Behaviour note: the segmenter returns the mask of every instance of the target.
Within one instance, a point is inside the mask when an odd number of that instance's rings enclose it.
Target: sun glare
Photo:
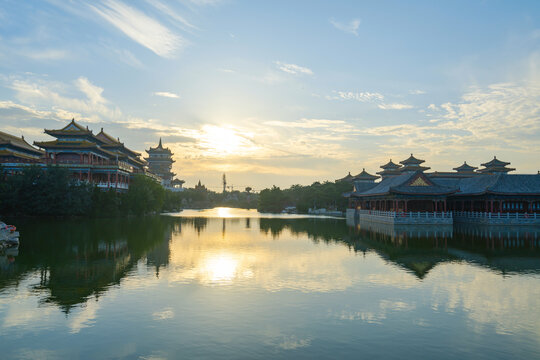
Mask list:
[[[230,208],[217,208],[217,213],[218,217],[223,218],[228,218],[233,217],[233,215]]]
[[[205,260],[204,264],[201,269],[204,280],[210,283],[215,283],[224,284],[231,283],[235,277],[237,272],[238,264],[238,260],[229,254],[220,254],[211,256]]]
[[[235,130],[230,128],[211,125],[205,125],[202,129],[201,142],[206,148],[208,153],[219,156],[224,156],[234,154],[243,154],[254,151],[255,147],[251,141],[244,135]]]

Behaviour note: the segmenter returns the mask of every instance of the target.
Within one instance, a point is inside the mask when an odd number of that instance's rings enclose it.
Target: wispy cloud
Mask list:
[[[355,92],[337,91],[337,94],[338,98],[345,100],[354,100],[362,102],[371,102],[380,101],[384,100],[384,96],[382,94],[375,92]]]
[[[275,61],[275,63],[280,70],[287,73],[296,75],[298,74],[313,75],[313,71],[311,69],[294,64],[290,64],[281,62],[279,61]]]
[[[353,19],[352,21],[345,23],[337,21],[332,18],[328,21],[338,30],[358,36],[358,29],[360,25],[361,21],[360,19]]]
[[[136,9],[124,4],[121,1],[109,0],[100,5],[89,5],[93,10],[104,19],[124,33],[128,37],[162,57],[168,58],[173,57],[176,52],[185,45],[186,41],[179,35],[174,33],[159,22]]]
[[[168,92],[154,92],[153,94],[156,96],[164,97],[169,98],[179,98],[179,95],[174,93]]]
[[[423,90],[417,89],[413,90],[411,90],[410,89],[409,94],[416,95],[420,95],[425,94],[427,93]]]
[[[334,126],[341,126],[345,124],[345,121],[341,120],[314,119],[302,119],[298,121],[270,121],[263,123],[267,125],[280,127],[299,128],[310,129],[317,128],[326,128]]]
[[[372,103],[377,104],[377,107],[384,110],[397,110],[410,109],[414,107],[410,104],[396,103],[385,103],[385,97],[383,94],[376,92],[363,92],[341,91],[333,91],[334,95],[327,95],[326,98],[328,100],[352,100],[365,103]]]
[[[378,105],[379,108],[385,110],[400,110],[409,109],[413,108],[413,106],[409,104],[394,103],[388,104],[383,103]]]
[[[188,30],[190,29],[195,30],[198,28],[192,24],[174,10],[169,6],[158,0],[145,0],[150,4],[158,10],[160,11],[182,25],[183,28]]]
[[[45,50],[40,50],[22,51],[22,55],[35,60],[57,60],[67,58],[69,53],[65,50],[53,49],[43,49]]]

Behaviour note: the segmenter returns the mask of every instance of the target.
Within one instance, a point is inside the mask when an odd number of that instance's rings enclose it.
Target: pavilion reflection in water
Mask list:
[[[383,258],[396,264],[407,270],[412,272],[420,278],[424,278],[430,270],[439,264],[449,262],[463,261],[489,268],[502,274],[540,272],[540,227],[504,226],[485,226],[462,224],[451,226],[426,226],[404,225],[400,226],[362,222],[354,224],[348,222],[350,233],[343,240],[353,251],[365,253],[373,250]]]
[[[0,254],[0,263],[4,264],[0,272],[0,291],[10,287],[18,287],[23,279],[37,275],[40,281],[32,285],[35,292],[47,294],[39,301],[55,304],[67,314],[73,306],[84,303],[91,297],[98,298],[111,287],[119,284],[121,280],[130,274],[141,259],[145,259],[147,267],[154,267],[157,276],[160,268],[168,265],[170,255],[169,244],[172,232],[180,231],[179,226],[159,218],[153,218],[142,221],[133,219],[129,220],[110,220],[64,222],[60,225],[50,222],[40,223],[38,227],[22,222],[19,227],[24,237],[19,250],[18,256],[14,257],[7,253]]]

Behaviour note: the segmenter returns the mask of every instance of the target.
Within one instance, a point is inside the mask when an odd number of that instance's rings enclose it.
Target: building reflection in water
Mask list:
[[[277,285],[304,288],[308,290],[342,288],[352,281],[342,275],[343,285],[336,281],[336,268],[346,255],[333,249],[325,254],[306,246],[303,256],[311,256],[310,265],[320,264],[318,269],[306,269],[289,278],[290,284],[279,278],[288,271],[298,271],[293,263],[294,254],[284,242],[281,249],[260,247],[261,242],[282,237],[307,238],[313,243],[342,244],[356,253],[375,253],[381,258],[422,279],[440,263],[465,262],[478,265],[502,274],[540,272],[539,229],[527,227],[505,228],[471,226],[429,227],[405,226],[401,227],[367,224],[347,226],[343,220],[306,218],[293,220],[272,218],[248,219],[234,218],[212,219],[201,217],[182,218],[151,217],[142,219],[95,220],[20,222],[21,242],[19,253],[0,253],[0,291],[17,287],[21,280],[36,274],[40,281],[32,285],[32,292],[39,294],[41,303],[57,305],[67,314],[73,306],[84,303],[91,297],[98,298],[109,289],[136,271],[139,261],[159,279],[161,270],[173,267],[168,276],[170,281],[225,285],[237,280],[256,279],[271,289]],[[285,260],[280,263],[274,260],[276,256]]]
[[[22,279],[37,273],[40,281],[33,285],[33,293],[47,294],[39,300],[43,303],[57,304],[67,314],[73,306],[83,303],[91,297],[98,298],[112,286],[118,285],[121,279],[129,275],[139,260],[145,258],[148,267],[154,267],[157,276],[160,268],[168,265],[170,256],[169,243],[172,233],[181,229],[171,222],[156,216],[155,218],[133,219],[48,222],[46,221],[21,222],[19,226],[21,234],[21,242],[18,256],[14,257],[8,253],[0,255],[0,263],[9,263],[3,266],[0,275],[0,290],[11,287],[16,287]]]
[[[426,226],[404,225],[400,226],[369,223],[360,223],[354,226],[349,226],[349,235],[342,240],[356,252],[374,251],[386,260],[391,261],[412,272],[420,278],[424,278],[431,269],[441,263],[457,261],[464,261],[490,268],[502,274],[540,272],[540,243],[539,238],[540,228],[519,226],[515,227],[501,226],[456,225],[452,226]]]

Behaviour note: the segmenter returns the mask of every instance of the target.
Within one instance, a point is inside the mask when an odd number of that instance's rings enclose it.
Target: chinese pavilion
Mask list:
[[[433,223],[445,224],[452,223],[452,217],[455,221],[493,224],[540,224],[540,174],[522,175],[511,175],[507,173],[516,169],[507,167],[510,163],[495,159],[481,165],[485,168],[478,169],[465,163],[455,168],[455,172],[442,172],[424,173],[430,168],[421,165],[425,161],[415,158],[412,154],[409,158],[400,162],[403,166],[390,162],[381,166],[381,181],[377,183],[369,176],[363,175],[366,181],[354,181],[353,191],[344,195],[349,198],[349,208],[354,210],[355,216],[381,222],[426,224]],[[388,216],[395,220],[387,221]]]
[[[0,131],[0,163],[2,167],[8,174],[17,172],[21,170],[22,166],[41,163],[43,157],[45,153],[29,144],[24,138],[24,136],[20,137],[20,138]]]
[[[146,150],[149,156],[146,160],[148,161],[148,166],[150,171],[155,174],[162,178],[162,186],[169,188],[173,187],[171,181],[175,175],[172,171],[172,165],[175,161],[171,158],[173,154],[169,148],[163,148],[161,137],[159,143],[157,147]]]
[[[50,141],[34,142],[35,145],[45,150],[45,164],[65,167],[69,169],[73,176],[81,181],[87,181],[95,184],[101,188],[114,188],[120,190],[128,189],[130,176],[135,173],[145,173],[145,162],[139,158],[139,154],[125,147],[123,143],[107,134],[103,130],[95,136],[92,131],[80,125],[74,119],[62,129],[54,130],[45,129],[45,133],[57,139]]]

